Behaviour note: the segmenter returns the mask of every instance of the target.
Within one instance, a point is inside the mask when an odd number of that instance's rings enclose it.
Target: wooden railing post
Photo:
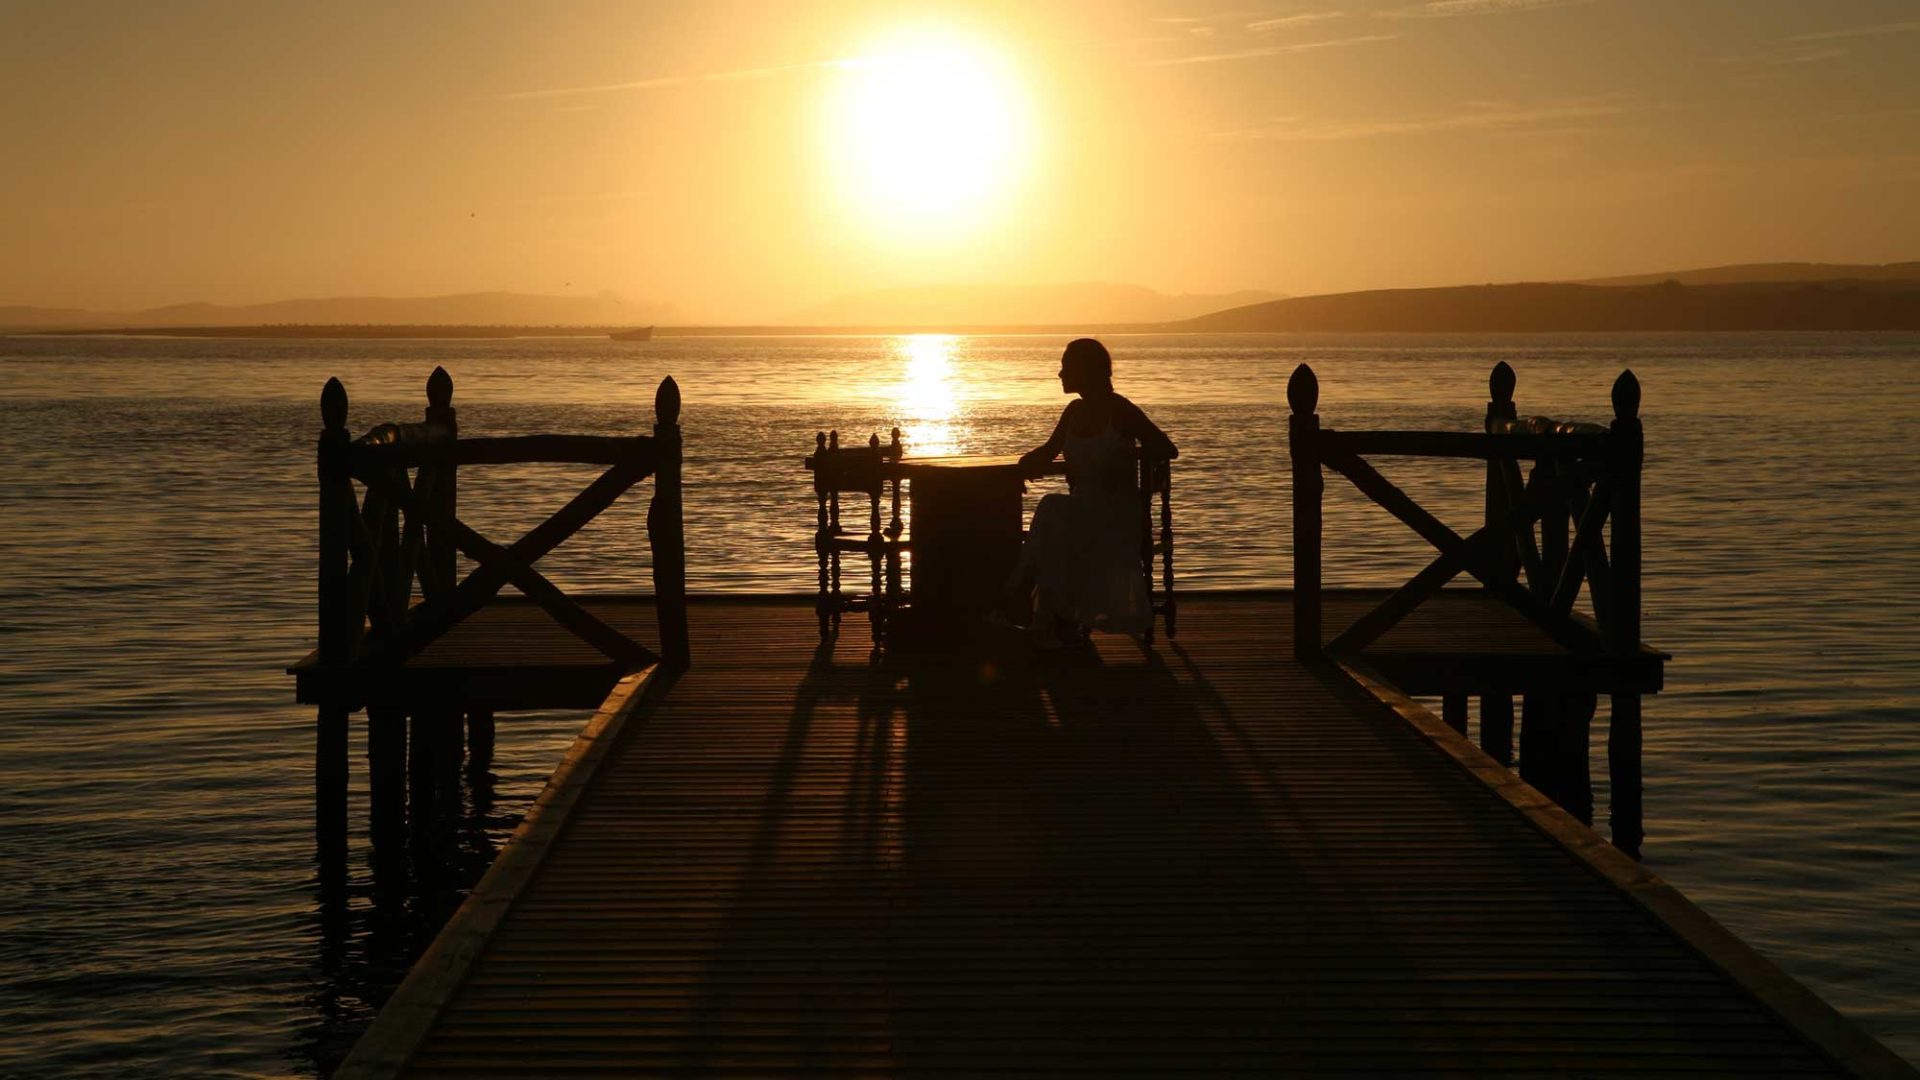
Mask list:
[[[427,495],[427,564],[421,579],[432,582],[432,595],[438,597],[450,594],[455,585],[457,568],[457,549],[452,536],[452,524],[457,512],[457,465],[451,460],[435,467],[433,481]],[[423,419],[430,426],[444,428],[443,438],[450,443],[458,439],[457,411],[452,407],[453,383],[445,368],[437,366],[426,384],[428,403]]]
[[[362,516],[373,540],[374,570],[370,588],[377,587],[378,592],[369,594],[369,622],[372,629],[384,635],[396,631],[406,615],[406,608],[411,592],[411,581],[405,562],[400,523],[401,505],[397,498],[369,489],[363,502]],[[388,484],[396,493],[406,488],[406,469],[395,466],[383,470]]]
[[[655,493],[648,512],[648,529],[651,546],[656,607],[664,662],[683,671],[691,665],[685,578],[686,567],[682,494],[683,445],[680,426],[681,396],[676,382],[670,375],[661,381],[655,396],[655,444],[658,456],[655,472]]]
[[[350,517],[355,508],[348,458],[350,439],[346,426],[348,396],[338,378],[327,381],[320,398],[323,427],[318,446],[319,518],[318,619],[319,662],[326,665],[345,664],[351,657],[359,627],[348,627],[346,617],[352,609],[347,590]]]
[[[1505,361],[1495,364],[1489,376],[1489,396],[1483,429],[1491,435],[1500,423],[1517,419],[1517,408],[1513,399],[1517,381],[1516,374]],[[1484,524],[1493,527],[1504,521],[1511,509],[1505,494],[1505,461],[1489,457],[1486,473]],[[1502,566],[1510,579],[1518,580],[1519,552],[1511,543],[1502,548]]]
[[[1568,696],[1557,689],[1526,693],[1522,701],[1519,739],[1520,777],[1567,809],[1567,777],[1572,773],[1571,754],[1565,734]],[[1537,578],[1529,574],[1529,590],[1543,603],[1550,599],[1567,557],[1570,534],[1568,513],[1560,496],[1557,459],[1544,455],[1538,458],[1528,476],[1524,491],[1541,502],[1538,548],[1541,573]]]
[[[1480,695],[1480,747],[1502,765],[1512,765],[1514,705],[1511,693],[1491,693]],[[1505,361],[1499,361],[1489,374],[1489,396],[1484,425],[1490,435],[1501,422],[1517,419],[1517,410],[1513,398],[1517,380],[1515,372]],[[1490,530],[1505,521],[1514,509],[1506,496],[1506,461],[1490,457],[1487,464],[1483,522]],[[1512,542],[1503,547],[1502,567],[1510,580],[1518,580],[1519,554]]]
[[[1644,456],[1644,434],[1639,415],[1641,388],[1631,370],[1624,370],[1611,390],[1615,414],[1611,429],[1614,441],[1612,471],[1614,480],[1611,525],[1612,600],[1606,607],[1607,622],[1602,631],[1607,649],[1619,657],[1634,654],[1640,647],[1642,552],[1640,490]],[[1614,845],[1637,859],[1644,839],[1642,767],[1642,701],[1639,693],[1614,693],[1608,747],[1611,799],[1611,832]]]
[[[1319,390],[1315,373],[1303,362],[1292,373],[1286,390],[1291,412],[1289,419],[1289,446],[1294,490],[1292,504],[1295,656],[1303,660],[1318,658],[1322,652],[1322,617],[1321,566],[1323,478],[1321,471],[1318,442],[1320,427],[1316,410]]]
[[[357,513],[349,469],[348,396],[338,378],[327,381],[321,395],[322,430],[317,449],[319,533],[319,561],[317,578],[319,660],[322,665],[343,668],[350,662],[360,631],[349,591],[348,562],[352,514]],[[344,876],[345,864],[348,709],[341,703],[329,701],[321,703],[316,716],[315,769],[315,823],[323,881]]]

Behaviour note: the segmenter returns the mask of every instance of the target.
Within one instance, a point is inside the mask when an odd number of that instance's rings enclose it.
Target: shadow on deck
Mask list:
[[[1293,660],[1285,599],[1210,597],[1187,601],[1180,640],[1148,652],[1127,639],[1103,639],[1085,655],[1037,663],[1016,649],[873,660],[862,632],[821,644],[805,603],[697,603],[691,611],[697,667],[671,682],[622,682],[505,853],[339,1075],[760,1074],[920,1075],[1427,1072],[1574,1074],[1705,1071],[1749,1075],[1868,1071],[1884,1052],[1662,885],[1526,789],[1477,776],[1464,740],[1406,721],[1337,672]]]

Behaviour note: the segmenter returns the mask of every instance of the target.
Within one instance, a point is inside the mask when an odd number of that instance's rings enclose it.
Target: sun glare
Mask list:
[[[901,376],[893,395],[903,420],[910,446],[916,455],[935,455],[956,452],[958,433],[955,429],[960,407],[952,369],[957,340],[949,335],[913,335],[896,340],[895,349],[902,362]]]
[[[980,43],[958,35],[924,31],[895,36],[841,63],[827,112],[827,148],[837,189],[852,216],[872,227],[917,239],[978,226],[1000,207],[1020,179],[1029,149],[1031,105],[1008,58]]]

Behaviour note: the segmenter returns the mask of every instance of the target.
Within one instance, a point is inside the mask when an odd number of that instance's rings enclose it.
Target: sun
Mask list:
[[[982,43],[957,33],[921,30],[896,34],[838,64],[826,115],[826,149],[836,190],[851,217],[884,232],[916,240],[979,227],[1007,201],[1026,169],[1031,139],[1031,104],[1011,60]]]

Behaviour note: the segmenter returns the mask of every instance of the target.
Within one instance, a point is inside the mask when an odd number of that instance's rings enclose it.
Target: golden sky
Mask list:
[[[1296,294],[1361,288],[1587,276],[1766,260],[1877,262],[1920,258],[1920,8],[1911,0],[1287,0],[1269,3],[563,3],[13,2],[0,2],[0,303],[126,308],[198,299],[234,303],[337,294],[417,295],[495,289],[675,302],[690,319],[765,321],[852,290],[921,283],[1119,281],[1180,293],[1259,288]]]

